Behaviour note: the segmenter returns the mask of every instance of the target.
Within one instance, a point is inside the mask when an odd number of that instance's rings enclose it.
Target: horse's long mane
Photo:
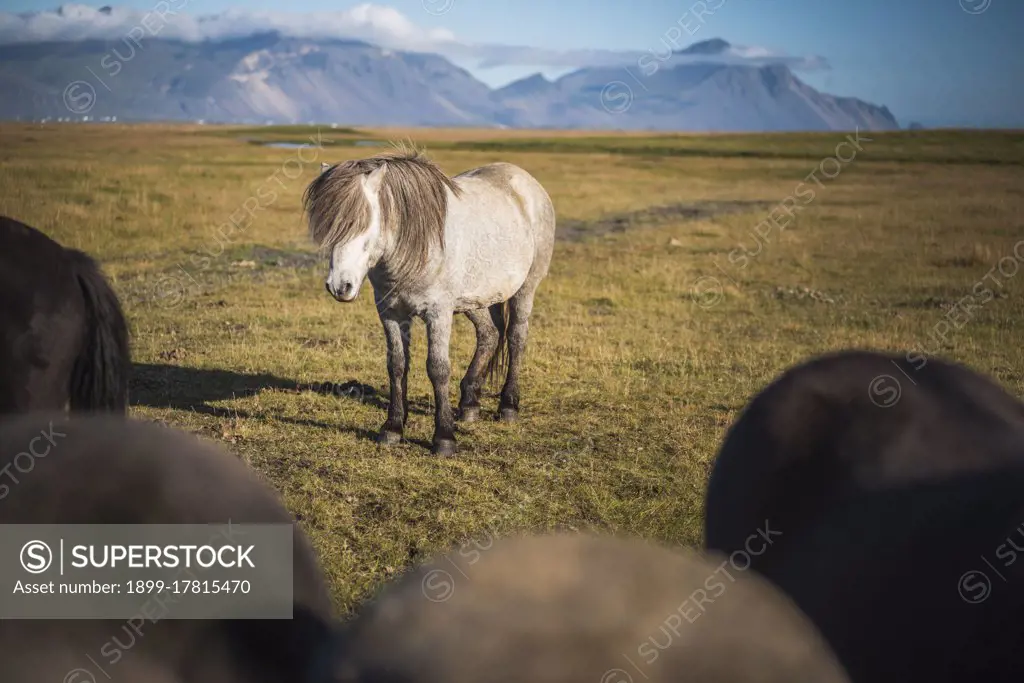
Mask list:
[[[395,235],[395,250],[388,258],[388,274],[398,282],[405,281],[421,273],[427,262],[431,246],[445,247],[444,228],[447,215],[447,188],[457,197],[460,193],[459,186],[419,150],[399,144],[396,149],[370,158],[346,161],[323,172],[307,187],[303,197],[304,210],[308,214],[310,235],[325,254],[363,233],[368,227],[372,210],[361,187],[361,177],[387,164],[379,193],[382,232],[386,235]]]

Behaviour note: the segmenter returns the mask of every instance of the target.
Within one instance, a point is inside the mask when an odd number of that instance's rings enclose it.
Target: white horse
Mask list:
[[[432,453],[451,456],[456,450],[453,413],[449,397],[449,345],[454,313],[464,313],[473,323],[477,336],[476,351],[460,387],[459,419],[468,422],[478,418],[482,377],[507,364],[507,375],[500,396],[499,419],[516,421],[520,405],[519,374],[535,292],[548,271],[555,237],[555,211],[549,196],[539,182],[523,169],[508,163],[492,163],[449,178],[419,151],[400,150],[336,165],[322,164],[322,173],[307,187],[303,199],[311,236],[331,262],[325,288],[340,303],[357,299],[366,276],[370,280],[387,341],[390,400],[388,415],[377,440],[388,445],[401,441],[408,414],[407,381],[411,319],[416,315],[426,322],[428,337],[427,371],[434,390],[435,418]]]

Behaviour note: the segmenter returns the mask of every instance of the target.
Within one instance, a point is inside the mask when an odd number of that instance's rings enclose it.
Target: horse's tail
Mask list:
[[[496,374],[504,375],[508,361],[508,351],[507,334],[509,322],[509,303],[505,302],[494,304],[489,307],[491,317],[498,330],[498,344],[485,370],[489,384],[493,386]]]
[[[83,346],[74,363],[70,386],[70,406],[72,411],[125,412],[127,407],[128,382],[131,366],[128,326],[116,294],[94,260],[86,254],[76,250],[67,249],[72,260],[74,272],[85,301],[86,311],[86,330]]]

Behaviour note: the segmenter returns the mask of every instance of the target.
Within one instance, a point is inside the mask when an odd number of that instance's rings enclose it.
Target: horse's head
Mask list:
[[[339,302],[351,302],[357,298],[368,273],[379,261],[385,250],[385,244],[380,197],[382,182],[388,170],[388,163],[381,163],[368,169],[365,162],[355,161],[321,169],[321,175],[307,188],[305,200],[312,234],[329,255],[330,267],[325,283],[327,291]]]
[[[329,272],[326,281],[326,288],[339,302],[351,302],[358,297],[362,284],[370,269],[374,267],[383,254],[384,245],[379,195],[382,181],[387,170],[387,165],[383,164],[374,170],[357,176],[358,187],[369,207],[369,215],[363,220],[364,230],[350,239],[335,244],[331,251]]]
[[[393,152],[366,159],[348,161],[334,166],[322,165],[320,174],[311,182],[304,195],[304,207],[308,215],[311,236],[330,259],[330,268],[325,287],[337,301],[350,302],[357,298],[362,284],[371,270],[386,270],[387,279],[397,287],[422,277],[435,247],[443,251],[449,191],[457,197],[461,191],[442,170],[417,150],[400,148]]]

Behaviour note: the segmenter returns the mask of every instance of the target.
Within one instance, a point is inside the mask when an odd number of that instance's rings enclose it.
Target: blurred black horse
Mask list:
[[[750,402],[725,438],[712,472],[706,499],[705,545],[708,549],[750,557],[752,567],[783,589],[818,626],[855,682],[891,683],[1016,680],[1024,679],[1024,556],[1024,496],[1024,405],[991,380],[967,368],[935,358],[914,364],[899,355],[849,351],[817,358],[787,370]],[[746,548],[747,539],[766,525],[777,535],[770,549],[755,555]]]
[[[94,260],[80,251],[65,248],[41,232],[11,218],[0,216],[0,414],[44,410],[101,411],[125,412],[127,401],[128,381],[131,368],[128,329],[119,301]]]

